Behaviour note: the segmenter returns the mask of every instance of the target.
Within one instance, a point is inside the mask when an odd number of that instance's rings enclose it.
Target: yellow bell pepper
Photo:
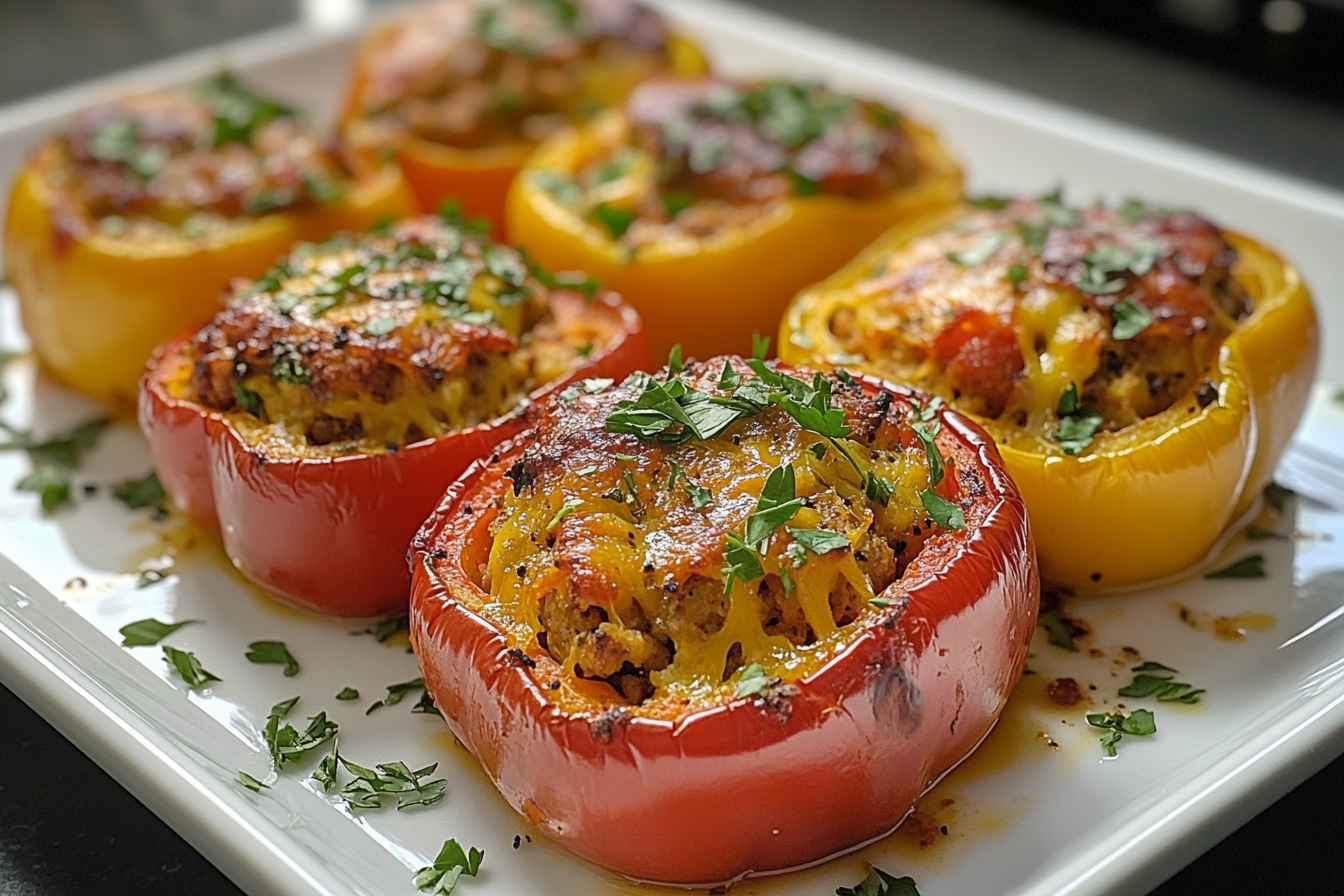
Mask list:
[[[342,230],[363,230],[380,221],[412,213],[416,204],[400,172],[390,164],[351,182],[340,200],[328,205],[309,205],[233,220],[196,238],[174,233],[159,233],[147,238],[131,232],[115,235],[99,228],[98,222],[82,216],[73,220],[60,178],[52,176],[60,164],[60,149],[52,142],[38,149],[17,176],[10,197],[4,235],[4,266],[20,298],[23,323],[40,362],[62,382],[122,410],[135,407],[137,382],[154,347],[208,320],[218,309],[220,295],[233,278],[260,276],[297,241],[316,241]]]
[[[904,117],[901,124],[912,140],[918,173],[914,183],[869,200],[821,192],[779,198],[747,223],[729,226],[705,236],[683,233],[632,247],[613,237],[610,230],[563,203],[546,187],[548,174],[573,178],[592,161],[632,145],[632,126],[624,114],[617,111],[583,128],[561,131],[538,148],[509,194],[507,217],[509,237],[549,268],[584,270],[629,301],[644,319],[653,357],[663,357],[678,342],[688,355],[702,358],[743,351],[755,333],[770,334],[791,297],[801,288],[831,273],[895,222],[956,202],[961,194],[961,171],[932,131]]]
[[[1123,588],[1189,574],[1219,546],[1226,532],[1255,506],[1306,406],[1318,354],[1318,327],[1310,295],[1296,268],[1270,248],[1243,235],[1222,233],[1238,255],[1232,270],[1251,300],[1253,310],[1234,324],[1204,376],[1217,392],[1204,395],[1207,407],[1192,390],[1166,409],[1115,430],[1096,432],[1086,450],[1072,456],[1049,434],[1013,425],[1008,415],[975,418],[997,441],[1006,466],[1024,496],[1035,531],[1044,579],[1058,585],[1086,589]],[[899,276],[898,254],[920,236],[945,230],[969,210],[963,209],[929,216],[891,230],[836,275],[796,296],[779,328],[780,358],[790,363],[844,365],[892,378],[891,344],[855,354],[854,344],[837,337],[833,325],[837,310],[861,315],[873,306],[873,288],[862,283],[875,275]],[[901,369],[917,370],[915,387],[941,385],[945,400],[959,403],[927,361]],[[1068,367],[1065,349],[1051,341],[1038,362],[1028,357],[1028,368]]]
[[[668,33],[663,47],[645,50],[631,43],[623,53],[595,52],[557,63],[523,47],[528,34],[519,35],[520,48],[512,50],[487,42],[484,33],[470,33],[461,26],[464,7],[483,24],[488,7],[474,0],[450,0],[422,7],[379,28],[360,42],[353,65],[349,90],[339,125],[343,137],[370,157],[391,157],[401,166],[423,212],[436,213],[445,201],[458,202],[465,216],[490,220],[495,238],[504,238],[505,199],[510,185],[538,143],[512,134],[507,111],[491,123],[492,110],[479,111],[483,129],[497,131],[486,138],[471,133],[458,143],[425,135],[397,120],[395,107],[422,92],[443,100],[434,90],[447,87],[458,71],[443,62],[455,56],[496,54],[498,65],[483,65],[478,87],[505,99],[517,88],[521,69],[547,69],[532,80],[568,80],[570,90],[562,97],[549,96],[544,102],[573,123],[590,119],[596,112],[618,106],[638,83],[657,73],[689,78],[705,73],[709,66],[699,46],[683,35]],[[620,38],[598,34],[588,38],[591,47]],[[526,12],[535,17],[547,13],[545,5],[536,4]],[[532,29],[544,31],[542,20],[533,18]],[[642,9],[635,17],[657,14]],[[431,41],[438,43],[433,52],[427,48]]]

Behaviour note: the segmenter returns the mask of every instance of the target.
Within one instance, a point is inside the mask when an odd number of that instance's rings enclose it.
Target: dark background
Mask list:
[[[748,0],[756,5],[875,44],[1339,189],[1344,187],[1344,0],[1321,2],[1226,0],[924,0]],[[0,685],[0,896],[87,896],[91,894],[238,896],[241,891],[9,691]],[[305,6],[293,0],[0,0],[0,105],[138,64],[292,22]],[[1155,896],[1344,894],[1344,843],[1339,816],[1344,805],[1344,760],[1337,760],[1155,891]]]

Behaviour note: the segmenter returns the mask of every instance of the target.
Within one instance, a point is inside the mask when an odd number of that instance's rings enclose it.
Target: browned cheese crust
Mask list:
[[[805,429],[779,405],[770,403],[711,437],[672,444],[609,430],[611,415],[648,388],[648,374],[637,374],[619,386],[594,380],[571,388],[526,437],[526,448],[508,473],[514,485],[492,527],[494,540],[486,586],[500,607],[511,607],[568,675],[612,685],[613,698],[637,705],[655,695],[674,702],[717,687],[750,662],[791,680],[817,664],[843,640],[845,630],[871,609],[869,602],[900,576],[937,526],[921,504],[920,493],[931,484],[926,454],[910,431],[911,413],[885,392],[869,397],[850,379],[832,374],[825,380],[851,432],[840,443],[893,490],[885,505],[868,497],[854,467],[830,440]],[[732,545],[747,532],[773,477],[785,466],[800,506],[755,549],[761,574],[744,573]],[[726,398],[735,391],[722,385],[725,359],[689,365],[680,382],[711,397]],[[837,547],[819,553],[805,548],[795,529],[844,536]],[[756,376],[737,358],[728,369],[748,383]]]
[[[156,232],[166,225],[196,237],[227,219],[340,200],[351,176],[346,162],[333,143],[303,124],[291,109],[253,93],[224,73],[190,89],[128,97],[81,112],[55,139],[53,173],[70,216],[77,219],[100,219],[100,229],[116,236],[134,227]]]
[[[547,0],[515,0],[491,4],[480,0],[446,0],[423,8],[376,35],[364,57],[363,83],[357,85],[355,101],[361,113],[395,130],[404,129],[424,139],[466,149],[538,142],[565,124],[590,117],[600,108],[593,105],[605,88],[594,82],[604,76],[622,79],[636,72],[651,73],[668,66],[667,35],[660,17],[652,10],[621,0],[578,0],[564,3]]]
[[[379,450],[396,447],[490,420],[511,409],[527,393],[566,372],[580,359],[618,336],[608,327],[584,315],[585,297],[568,290],[550,291],[518,252],[436,218],[425,217],[401,221],[380,234],[337,238],[321,245],[302,247],[256,283],[240,287],[224,311],[192,338],[187,397],[232,415],[244,431],[283,450],[326,453]]]
[[[1075,211],[1052,197],[1039,201],[991,202],[883,257],[877,267],[852,287],[857,301],[837,303],[829,315],[829,328],[845,353],[860,356],[884,374],[935,390],[968,411],[1024,429],[1054,428],[1060,412],[1095,414],[1102,430],[1116,430],[1160,412],[1200,387],[1209,369],[1224,338],[1251,309],[1246,289],[1233,273],[1237,253],[1213,224],[1196,214],[1155,209],[1131,202],[1117,209],[1101,205]],[[1078,396],[1074,411],[1063,394],[1071,383]]]

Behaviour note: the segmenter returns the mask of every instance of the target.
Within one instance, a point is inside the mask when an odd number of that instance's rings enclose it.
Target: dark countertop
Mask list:
[[[1344,188],[1344,109],[1225,74],[1201,65],[1027,12],[1012,3],[986,0],[829,0],[824,5],[803,0],[754,0],[754,4],[888,48],[1333,187]],[[0,895],[19,896],[119,893],[239,896],[235,886],[13,694],[0,685]],[[0,5],[0,105],[147,61],[293,21],[301,9],[321,6],[313,0],[5,0]],[[1338,807],[1344,800],[1343,758],[1313,777],[1155,891],[1156,896],[1344,893],[1344,858],[1338,850]]]

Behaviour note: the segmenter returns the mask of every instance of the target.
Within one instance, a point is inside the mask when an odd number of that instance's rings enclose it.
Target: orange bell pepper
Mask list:
[[[665,33],[656,13],[632,5],[604,4],[599,27],[576,38],[567,24],[550,16],[564,17],[560,6],[518,1],[488,7],[477,0],[449,0],[420,8],[378,28],[359,43],[340,125],[343,135],[370,156],[396,159],[425,212],[437,212],[445,201],[458,202],[464,215],[490,220],[495,237],[504,238],[505,199],[510,185],[539,141],[523,134],[519,119],[526,115],[560,117],[576,123],[620,104],[635,85],[652,74],[667,73],[688,77],[703,74],[708,66],[698,45],[682,35]],[[434,134],[405,120],[399,109],[407,104],[450,104],[458,95],[478,92],[501,98],[493,109],[475,109],[471,127],[460,122],[460,108],[448,131]],[[479,56],[490,58],[478,77],[458,74],[453,60]],[[500,20],[516,15],[523,34],[506,36]],[[579,18],[594,13],[581,1],[575,5]],[[567,84],[560,96],[542,82]],[[473,106],[478,101],[462,97],[459,105]],[[541,47],[528,43],[533,31]]]
[[[954,392],[939,357],[958,328],[977,328],[976,315],[1005,322],[1016,366],[998,371],[1005,388],[1025,382],[1043,408],[1045,427],[1015,424],[1012,411],[975,417],[993,435],[1032,516],[1045,579],[1074,588],[1122,588],[1188,574],[1218,546],[1225,532],[1255,506],[1306,406],[1318,354],[1318,326],[1310,294],[1294,266],[1263,243],[1231,232],[1219,234],[1237,253],[1230,272],[1249,299],[1250,313],[1225,321],[1226,335],[1211,353],[1202,386],[1182,394],[1169,407],[1125,425],[1093,433],[1087,446],[1069,452],[1052,428],[1060,422],[1056,399],[1072,380],[1075,399],[1090,368],[1078,368],[1090,338],[1076,313],[1039,327],[1042,311],[1060,300],[1063,311],[1076,306],[1079,292],[1066,282],[1042,275],[1009,226],[991,248],[981,230],[962,227],[971,253],[978,244],[992,250],[950,274],[966,284],[938,294],[963,311],[933,341],[890,320],[892,287],[921,257],[926,280],[938,281],[941,273],[928,274],[930,264],[946,264],[942,248],[919,251],[919,240],[947,233],[976,212],[964,207],[894,228],[837,274],[799,294],[779,325],[780,357],[797,363],[838,364],[906,380],[938,392],[963,410],[971,398]],[[1158,308],[1147,326],[1163,327],[1172,309],[1158,293],[1164,282],[1186,290],[1174,268],[1160,269],[1127,259],[1141,271],[1111,270],[1098,298]],[[1011,309],[999,310],[996,295],[1015,291]],[[1075,281],[1102,257],[1090,253]],[[1007,291],[1008,279],[1021,285]]]
[[[11,190],[4,236],[4,264],[19,297],[24,325],[39,361],[63,383],[120,408],[134,407],[137,381],[155,346],[211,317],[218,308],[220,295],[234,277],[258,276],[297,241],[322,239],[339,230],[362,230],[379,221],[414,212],[414,201],[400,172],[390,164],[371,169],[356,164],[353,174],[328,180],[326,201],[300,201],[265,212],[154,204],[155,178],[143,185],[147,198],[117,214],[93,208],[82,192],[83,171],[72,161],[66,134],[41,146],[22,168]],[[189,120],[205,130],[190,137],[205,144],[179,152],[181,165],[207,164],[224,152],[244,152],[236,143],[210,149],[211,110],[195,97],[157,98],[136,98],[123,116],[117,103],[84,113],[107,134],[119,122],[151,121],[155,105],[141,111],[134,103],[174,102]],[[121,163],[97,157],[83,168],[101,176]],[[215,222],[191,232],[193,211],[217,212]],[[170,161],[158,178],[173,176]]]
[[[728,200],[723,224],[704,234],[683,228],[634,243],[615,234],[611,224],[561,200],[554,183],[577,183],[598,161],[634,151],[637,137],[628,114],[613,113],[587,126],[558,133],[538,149],[509,195],[508,226],[512,239],[549,267],[587,270],[627,298],[646,320],[653,356],[662,357],[678,342],[690,356],[703,357],[743,350],[755,332],[771,333],[790,298],[802,287],[833,272],[893,223],[957,201],[961,194],[962,173],[931,130],[905,117],[899,120],[912,145],[915,176],[911,183],[866,198],[826,192],[826,183],[804,182],[802,189],[762,202]],[[596,185],[592,194],[613,197],[599,206],[638,216],[648,190],[638,180],[656,178],[657,158],[636,166],[631,182]],[[739,210],[753,209],[743,224],[732,220]],[[670,212],[672,229],[689,212]]]

